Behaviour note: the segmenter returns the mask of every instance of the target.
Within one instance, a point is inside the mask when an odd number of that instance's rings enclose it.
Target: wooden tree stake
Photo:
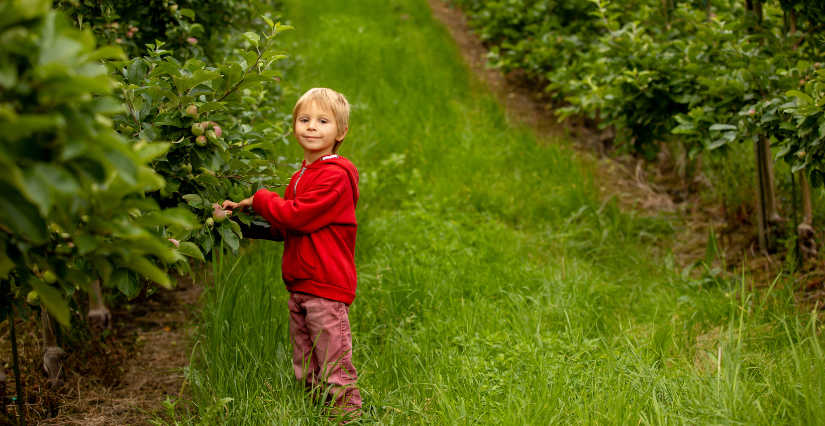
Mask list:
[[[815,232],[812,226],[812,221],[813,217],[809,183],[805,177],[803,169],[799,173],[802,200],[803,214],[802,222],[797,227],[797,231],[798,243],[800,247],[802,260],[806,261],[817,256],[815,236]]]
[[[10,335],[12,346],[13,370],[14,371],[17,396],[19,423],[20,426],[25,426],[25,399],[20,377],[19,358],[18,354],[15,324],[14,318],[15,312],[13,306],[9,303],[9,309]]]
[[[48,383],[52,388],[61,387],[66,384],[63,379],[64,375],[62,360],[63,350],[58,346],[56,336],[56,324],[54,318],[44,308],[41,312],[42,333],[44,346],[43,361],[43,365],[48,377]]]
[[[103,298],[99,280],[90,282],[92,291],[89,292],[89,309],[88,316],[90,329],[93,335],[98,340],[102,330],[111,328],[111,313],[105,305],[103,301]]]

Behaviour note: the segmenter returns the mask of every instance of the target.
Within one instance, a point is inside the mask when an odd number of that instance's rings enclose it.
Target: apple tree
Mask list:
[[[281,185],[283,180],[272,157],[272,140],[282,139],[288,130],[287,122],[262,119],[259,104],[266,103],[265,96],[252,96],[270,90],[282,73],[270,68],[274,62],[287,57],[285,53],[273,49],[275,36],[291,28],[264,17],[269,30],[262,36],[254,32],[244,32],[246,48],[237,50],[236,59],[212,68],[196,58],[181,62],[165,49],[163,43],[151,44],[148,56],[107,63],[112,76],[120,84],[110,96],[123,106],[123,112],[112,119],[117,130],[136,146],[172,142],[169,150],[152,159],[151,166],[166,182],[166,186],[148,194],[160,207],[185,209],[193,213],[204,226],[198,230],[175,225],[165,229],[165,236],[180,242],[182,251],[201,259],[221,242],[233,253],[238,253],[243,234],[240,223],[251,225],[252,217],[242,214],[237,220],[224,220],[226,213],[214,206],[226,199],[240,199],[261,188]]]
[[[159,141],[133,143],[114,131],[112,116],[123,113],[123,107],[108,96],[117,85],[101,61],[124,57],[118,47],[99,47],[92,32],[75,30],[61,13],[53,11],[49,0],[29,1],[14,0],[0,3],[0,105],[0,196],[0,319],[10,318],[15,311],[25,320],[33,309],[42,311],[44,330],[54,330],[53,320],[69,326],[71,308],[78,308],[76,294],[88,292],[99,281],[133,298],[149,282],[171,288],[176,280],[167,273],[174,268],[182,273],[189,269],[184,247],[178,248],[163,232],[170,227],[195,232],[200,226],[190,210],[176,207],[161,209],[160,203],[145,194],[165,188],[166,180],[150,166],[167,153],[173,144]],[[45,366],[53,383],[59,382],[60,369],[52,361],[59,357],[59,348],[47,348]]]

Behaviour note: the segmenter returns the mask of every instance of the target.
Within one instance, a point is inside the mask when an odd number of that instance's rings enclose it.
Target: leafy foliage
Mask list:
[[[780,144],[793,143],[785,134],[790,131],[790,117],[778,108],[790,101],[785,93],[798,87],[801,75],[810,75],[813,59],[820,57],[825,43],[816,35],[822,32],[823,3],[811,0],[754,2],[762,8],[762,16],[744,8],[744,1],[726,1],[696,2],[663,2],[648,0],[625,2],[598,1],[506,0],[497,1],[455,0],[457,4],[467,9],[472,22],[491,46],[491,62],[505,71],[522,68],[532,77],[545,81],[552,95],[569,103],[562,111],[562,117],[572,114],[583,114],[597,120],[601,126],[615,126],[619,146],[649,158],[655,156],[660,142],[674,140],[673,133],[689,147],[691,157],[708,150],[712,155],[725,154],[733,143],[765,136]],[[789,25],[791,10],[797,22],[797,31],[791,35]],[[813,177],[814,185],[822,181]]]
[[[171,144],[162,142],[134,145],[113,131],[111,116],[122,112],[120,105],[111,98],[91,95],[110,93],[115,85],[100,60],[122,57],[120,49],[111,47],[97,48],[93,34],[75,30],[61,14],[50,10],[51,1],[18,1],[0,3],[0,128],[0,163],[5,171],[0,176],[0,276],[3,281],[2,298],[13,297],[20,311],[27,312],[21,297],[33,289],[48,310],[64,325],[69,319],[67,296],[87,288],[90,280],[99,278],[131,296],[137,294],[140,276],[168,287],[174,282],[166,273],[169,268],[188,269],[186,259],[158,230],[169,225],[192,231],[197,228],[194,215],[186,209],[176,208],[162,210],[156,201],[144,197],[144,192],[163,189],[166,181],[150,167],[151,162],[165,155]]]
[[[158,40],[164,41],[166,49],[172,50],[174,57],[186,59],[193,57],[208,58],[210,63],[221,63],[230,52],[230,47],[243,31],[257,22],[260,15],[269,13],[274,7],[272,0],[184,0],[177,2],[173,0],[137,0],[84,2],[67,0],[56,0],[55,6],[66,13],[80,29],[90,28],[101,44],[117,44],[122,46],[130,57],[138,56],[144,53],[146,44],[154,44]]]
[[[279,33],[292,28],[266,19],[270,32],[262,37],[254,32],[243,33],[250,48],[238,51],[240,61],[231,61],[217,67],[210,67],[196,58],[181,63],[162,48],[163,44],[153,45],[149,56],[107,63],[120,85],[112,97],[124,105],[126,112],[113,117],[116,128],[138,146],[152,146],[164,141],[172,141],[171,148],[152,162],[152,166],[168,183],[166,187],[149,195],[163,207],[177,206],[192,211],[207,225],[198,231],[179,227],[167,228],[168,236],[180,241],[191,241],[197,244],[200,252],[207,253],[222,240],[233,253],[238,252],[242,235],[239,223],[230,220],[218,224],[211,222],[215,204],[227,199],[240,199],[265,186],[278,186],[282,180],[271,160],[271,140],[283,138],[287,128],[283,121],[266,121],[259,104],[266,104],[261,94],[272,89],[272,84],[282,75],[269,67],[276,61],[286,57],[285,53],[273,49],[273,40]],[[248,214],[239,218],[248,225],[252,220]]]

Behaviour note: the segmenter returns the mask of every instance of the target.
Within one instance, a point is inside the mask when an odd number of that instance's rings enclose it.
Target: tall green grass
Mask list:
[[[652,256],[651,242],[670,238],[667,222],[619,212],[612,201],[598,201],[591,172],[562,141],[538,141],[529,131],[508,123],[498,103],[464,66],[448,33],[434,21],[424,0],[324,0],[313,2],[289,2],[286,14],[296,27],[294,51],[300,54],[294,75],[300,88],[331,87],[347,95],[356,108],[342,152],[360,168],[362,195],[357,213],[360,225],[356,254],[359,276],[358,296],[350,311],[354,340],[354,360],[367,409],[362,421],[389,424],[825,424],[821,325],[813,315],[796,312],[792,290],[780,281],[768,291],[753,292],[747,277],[724,282],[675,270],[671,256]],[[197,414],[192,422],[233,425],[325,423],[328,417],[323,408],[313,404],[293,377],[287,331],[286,293],[280,280],[280,245],[262,241],[240,258],[215,262],[188,377]],[[234,399],[221,409],[215,403],[226,397]],[[294,144],[284,151],[297,157]]]

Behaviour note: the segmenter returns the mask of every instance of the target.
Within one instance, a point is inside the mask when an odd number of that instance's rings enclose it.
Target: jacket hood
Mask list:
[[[308,168],[323,167],[341,167],[347,172],[353,192],[353,200],[356,205],[360,196],[360,192],[358,187],[359,179],[359,174],[354,164],[347,159],[338,155],[329,155],[321,158],[312,163]]]

